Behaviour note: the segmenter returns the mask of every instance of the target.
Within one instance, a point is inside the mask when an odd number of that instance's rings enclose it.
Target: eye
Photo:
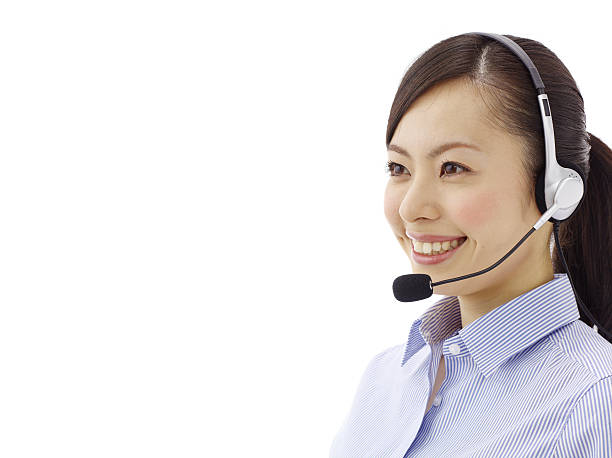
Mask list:
[[[388,161],[385,168],[385,173],[386,173],[391,176],[398,176],[394,173],[401,174],[401,169],[405,168],[403,166],[392,161]]]
[[[398,176],[402,174],[402,170],[407,170],[403,165],[396,163],[392,161],[388,161],[385,168],[385,173],[391,176]],[[449,173],[453,170],[458,168],[464,171],[469,171],[470,170],[466,167],[454,162],[443,162],[441,169],[448,173],[447,175],[457,175],[458,173]]]
[[[462,171],[467,171],[467,168],[459,164],[452,162],[445,162],[444,164],[443,162],[442,169],[447,172],[448,172],[458,168],[464,170]],[[450,163],[450,167],[446,165]],[[458,173],[455,173],[451,175],[455,175]]]

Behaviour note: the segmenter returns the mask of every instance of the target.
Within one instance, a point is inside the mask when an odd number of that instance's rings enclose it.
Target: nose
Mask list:
[[[414,227],[414,223],[420,220],[434,220],[438,219],[440,215],[439,192],[430,176],[421,175],[421,177],[414,177],[410,182],[405,184],[405,188],[400,191],[404,193],[399,209],[399,214],[404,223],[408,226]]]

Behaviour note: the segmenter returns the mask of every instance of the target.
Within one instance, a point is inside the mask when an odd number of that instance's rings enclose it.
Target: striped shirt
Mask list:
[[[612,457],[612,344],[580,319],[579,311],[567,273],[557,273],[552,280],[499,306],[462,328],[459,302],[456,296],[445,296],[430,307],[412,324],[407,342],[384,350],[371,359],[362,376],[350,409],[332,443],[330,458],[490,457]],[[425,411],[442,353],[445,361],[445,378],[429,411]]]

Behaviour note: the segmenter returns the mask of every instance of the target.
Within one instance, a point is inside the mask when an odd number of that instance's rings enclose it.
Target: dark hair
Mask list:
[[[569,71],[557,56],[540,42],[511,35],[504,35],[517,43],[529,56],[536,66],[545,85],[553,118],[557,162],[562,166],[580,169],[586,179],[585,193],[581,202],[570,218],[560,223],[559,238],[576,292],[595,319],[608,330],[612,330],[612,236],[612,150],[598,138],[586,131],[586,121],[582,96]],[[436,44],[417,57],[403,76],[390,109],[386,135],[387,148],[399,121],[417,97],[435,85],[445,81],[459,79],[475,87],[489,110],[485,121],[521,139],[524,153],[521,158],[534,199],[537,174],[545,168],[543,126],[535,88],[528,70],[517,56],[500,43],[488,37],[467,33],[448,38]],[[566,273],[555,245],[552,258],[554,273]],[[580,319],[590,326],[594,324],[580,310]]]

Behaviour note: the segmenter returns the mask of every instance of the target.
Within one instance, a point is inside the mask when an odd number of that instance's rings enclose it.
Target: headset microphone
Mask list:
[[[579,204],[584,194],[584,178],[579,170],[560,166],[557,162],[552,119],[548,100],[543,83],[535,65],[521,47],[511,39],[502,35],[486,33],[475,32],[472,34],[487,36],[503,44],[519,57],[529,71],[538,93],[538,100],[543,123],[545,143],[546,163],[545,171],[538,175],[535,192],[537,204],[542,216],[514,247],[499,260],[488,268],[473,273],[436,282],[432,282],[430,276],[426,274],[407,274],[396,278],[393,283],[393,294],[398,301],[405,302],[417,301],[430,297],[433,293],[433,287],[439,285],[457,281],[477,276],[492,270],[510,256],[523,242],[546,222],[551,220],[557,249],[571,284],[578,305],[591,321],[595,324],[594,327],[610,338],[612,333],[603,327],[597,322],[583,303],[576,292],[559,241],[558,228],[560,222],[570,217]]]

